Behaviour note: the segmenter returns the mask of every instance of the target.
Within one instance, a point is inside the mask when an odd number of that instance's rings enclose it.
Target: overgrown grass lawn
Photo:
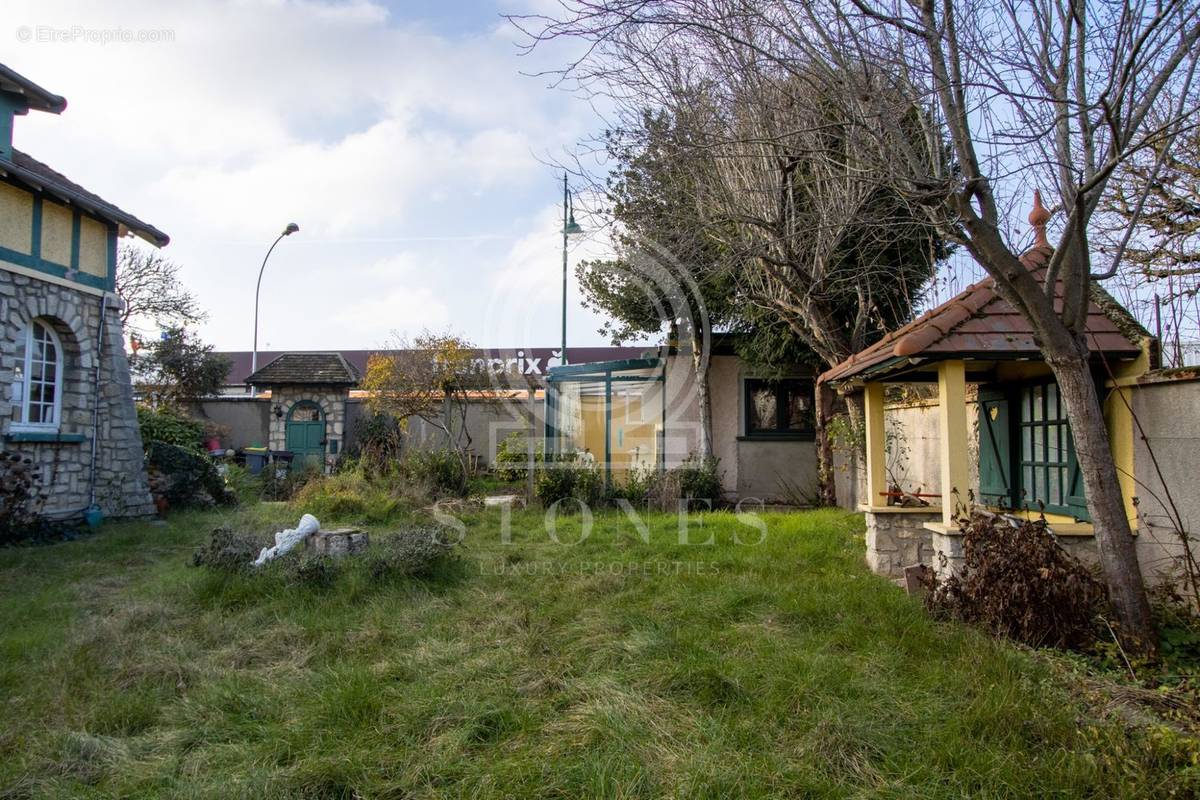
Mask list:
[[[621,513],[600,515],[581,544],[579,518],[561,521],[556,545],[534,512],[514,514],[510,543],[503,540],[498,510],[470,514],[460,558],[428,578],[374,581],[365,569],[349,567],[330,588],[296,585],[280,575],[229,575],[189,566],[192,551],[222,519],[217,514],[174,517],[168,525],[110,525],[92,539],[0,552],[0,797],[345,798],[496,797],[1086,797],[1195,795],[1198,769],[1177,741],[1092,715],[1044,660],[959,625],[931,621],[918,603],[862,567],[861,517],[835,511],[767,515],[766,541],[725,513],[694,520],[691,541],[714,537],[713,545],[681,545],[675,516],[650,517],[648,544]],[[294,509],[261,507],[233,519],[242,526],[294,521]]]

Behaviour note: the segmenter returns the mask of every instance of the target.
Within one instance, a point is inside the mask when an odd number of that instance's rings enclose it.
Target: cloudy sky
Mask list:
[[[165,254],[182,265],[184,280],[211,315],[201,334],[220,349],[250,349],[256,273],[266,248],[289,220],[302,230],[278,245],[264,277],[260,329],[261,349],[368,348],[384,344],[393,331],[452,330],[483,346],[548,346],[558,342],[561,282],[561,177],[546,163],[604,124],[587,103],[524,74],[564,63],[565,49],[520,56],[517,33],[500,15],[528,10],[539,0],[326,0],[209,0],[205,2],[5,0],[3,62],[69,101],[63,116],[33,113],[17,120],[14,145],[171,235]],[[596,318],[579,307],[572,280],[570,345],[604,344]],[[572,260],[604,252],[600,236],[573,243]],[[135,41],[102,41],[114,31]]]

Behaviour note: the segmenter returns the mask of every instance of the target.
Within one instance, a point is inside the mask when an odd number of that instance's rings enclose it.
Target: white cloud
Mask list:
[[[544,208],[528,225],[532,230],[512,245],[492,280],[485,321],[490,341],[521,344],[537,342],[557,343],[561,336],[562,290],[562,206],[552,206]],[[604,318],[582,305],[582,297],[575,275],[575,267],[581,261],[611,256],[611,247],[602,232],[593,231],[570,239],[568,249],[568,347],[609,343],[597,334]]]
[[[570,145],[595,124],[589,107],[522,74],[549,62],[518,58],[512,42],[520,36],[500,23],[472,33],[436,34],[418,20],[404,19],[378,3],[257,0],[165,3],[143,0],[99,4],[61,0],[9,0],[3,17],[13,28],[169,30],[173,40],[156,43],[12,42],[4,63],[70,100],[62,117],[35,113],[16,121],[16,144],[118,205],[167,231],[173,238],[166,254],[183,265],[184,278],[212,313],[203,334],[221,348],[249,347],[255,278],[265,249],[285,221],[296,220],[303,230],[274,253],[263,282],[263,317],[274,347],[372,347],[402,320],[455,327],[482,344],[494,343],[485,321],[493,274],[506,274],[511,284],[538,287],[524,298],[533,320],[557,320],[556,252],[551,215],[535,216],[550,190],[549,172],[536,156]],[[472,232],[513,237],[468,244],[436,241],[466,226]],[[410,259],[417,267],[391,274],[388,258]],[[539,340],[558,326],[529,322]],[[577,340],[598,343],[590,320]],[[397,244],[370,244],[379,239],[408,240]]]

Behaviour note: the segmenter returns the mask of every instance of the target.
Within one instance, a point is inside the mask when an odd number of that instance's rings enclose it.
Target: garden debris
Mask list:
[[[1082,564],[1059,545],[1044,520],[1022,521],[1014,528],[1011,521],[989,514],[975,514],[961,522],[965,559],[962,570],[941,580],[934,577],[925,602],[932,612],[985,627],[995,635],[1008,637],[1029,645],[1079,648],[1092,642],[1095,632],[1094,624],[1107,599],[1104,585]]]
[[[274,546],[269,548],[263,548],[258,557],[254,562],[254,567],[260,567],[264,564],[286,553],[320,530],[320,522],[310,514],[304,514],[296,528],[279,531],[274,534]]]
[[[378,580],[391,578],[428,575],[446,558],[459,543],[453,531],[437,526],[403,527],[392,534],[382,536],[367,561],[371,576]]]
[[[523,506],[525,501],[523,496],[512,494],[496,495],[483,498],[483,503],[484,507],[516,506],[518,505]]]

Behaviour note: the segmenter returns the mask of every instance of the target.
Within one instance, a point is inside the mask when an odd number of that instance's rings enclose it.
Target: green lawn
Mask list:
[[[862,567],[861,517],[837,511],[771,515],[764,543],[736,545],[735,532],[752,541],[757,533],[724,514],[707,514],[691,539],[716,538],[714,545],[680,545],[674,516],[654,516],[647,545],[620,513],[598,516],[590,538],[573,546],[550,542],[538,514],[516,514],[511,543],[502,542],[497,511],[471,515],[461,560],[428,579],[378,583],[353,566],[326,590],[290,585],[279,576],[229,576],[189,566],[190,554],[221,515],[176,516],[167,526],[110,525],[94,538],[60,545],[0,551],[0,797],[305,797],[1029,797],[1192,796],[1200,785],[1195,744],[1154,726],[1129,728],[1087,710],[1047,661],[960,626],[930,621],[918,603]],[[296,516],[292,510],[262,506],[234,519],[261,527]],[[576,518],[560,525],[561,541],[579,538]]]

